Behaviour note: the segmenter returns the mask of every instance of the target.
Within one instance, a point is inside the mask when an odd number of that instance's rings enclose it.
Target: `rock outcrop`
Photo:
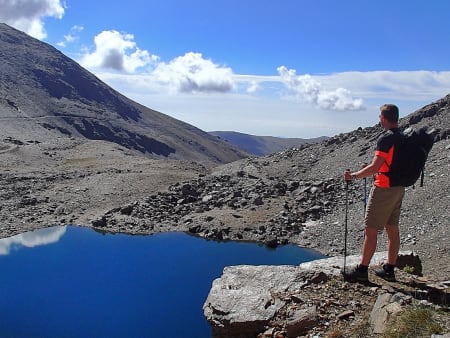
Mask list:
[[[333,257],[300,264],[299,266],[250,266],[246,265],[226,267],[221,277],[215,280],[203,307],[205,316],[212,328],[213,338],[248,337],[278,337],[273,333],[277,332],[284,337],[296,337],[326,328],[333,322],[364,316],[363,308],[371,311],[370,321],[371,333],[382,333],[388,320],[402,309],[402,302],[411,302],[413,297],[417,297],[418,291],[401,284],[385,288],[378,278],[366,286],[357,285],[344,282],[341,276],[343,257]],[[421,260],[411,252],[401,252],[399,258],[399,268],[407,266],[421,270]],[[374,265],[381,264],[387,255],[384,251],[375,254],[372,261]],[[440,303],[445,304],[448,300],[450,290],[442,288]],[[359,262],[360,256],[351,256],[346,259],[350,268]],[[422,298],[433,300],[431,291],[428,295],[422,294]],[[410,274],[407,278],[409,285],[414,277]]]

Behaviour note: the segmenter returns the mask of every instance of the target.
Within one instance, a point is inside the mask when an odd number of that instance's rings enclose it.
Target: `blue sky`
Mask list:
[[[251,0],[136,0],[120,1],[0,0],[0,20],[54,46],[95,74],[101,79],[125,95],[146,106],[194,125],[206,131],[231,130],[256,135],[305,138],[325,135],[329,136],[378,123],[378,107],[384,103],[396,103],[403,116],[450,93],[450,0],[412,0],[408,1],[368,0],[281,0],[277,1]]]

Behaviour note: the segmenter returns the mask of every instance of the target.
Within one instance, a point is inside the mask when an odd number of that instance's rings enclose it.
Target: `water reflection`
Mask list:
[[[65,234],[66,230],[66,226],[55,226],[21,234],[17,235],[7,238],[0,239],[0,255],[6,255],[10,254],[11,250],[15,248],[26,247],[32,248],[38,246],[45,245],[58,242],[63,235]]]
[[[0,301],[0,337],[16,338],[29,337],[106,337],[110,338],[166,336],[172,338],[206,338],[211,336],[209,326],[203,315],[202,307],[214,279],[220,276],[225,266],[242,264],[263,265],[297,264],[323,257],[319,253],[294,246],[284,246],[269,250],[265,247],[254,243],[209,241],[182,233],[164,233],[151,236],[101,234],[85,227],[68,226],[49,228],[15,236],[0,241]]]

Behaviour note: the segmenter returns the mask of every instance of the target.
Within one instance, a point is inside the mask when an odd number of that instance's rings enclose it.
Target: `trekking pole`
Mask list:
[[[345,203],[345,222],[344,241],[344,262],[343,271],[344,277],[345,279],[346,271],[346,266],[347,246],[347,242],[348,222],[348,196],[349,184],[349,180],[346,180],[346,184]],[[345,171],[350,172],[350,168]]]
[[[365,217],[366,210],[367,204],[367,179],[365,176],[364,181],[364,212],[363,216]]]
[[[364,207],[364,212],[363,217],[365,218],[366,209],[367,205],[367,177],[364,177],[364,201],[363,199]],[[363,166],[363,168],[367,166],[367,163],[364,163]]]

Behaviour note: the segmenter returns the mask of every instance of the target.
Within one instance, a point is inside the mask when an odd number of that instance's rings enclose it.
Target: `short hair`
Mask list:
[[[399,110],[397,106],[393,104],[385,104],[380,107],[380,110],[382,114],[389,122],[393,123],[397,123],[399,119]]]

